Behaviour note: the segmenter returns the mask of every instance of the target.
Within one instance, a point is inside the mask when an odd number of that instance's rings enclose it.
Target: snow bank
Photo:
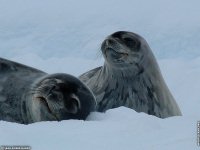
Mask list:
[[[31,145],[33,149],[41,149],[45,150],[54,149],[61,149],[86,150],[90,149],[101,150],[103,149],[108,150],[112,149],[119,150],[123,149],[125,150],[134,149],[138,150],[145,149],[169,149],[173,150],[182,149],[193,149],[196,147],[194,138],[195,132],[195,128],[194,119],[190,119],[182,117],[174,117],[164,120],[141,113],[137,113],[133,110],[123,107],[121,107],[116,109],[110,110],[105,113],[94,113],[89,116],[87,121],[70,120],[58,122],[42,122],[29,125],[21,125],[13,123],[0,122],[1,126],[0,130],[1,136],[1,143],[9,145],[21,145],[19,144]]]

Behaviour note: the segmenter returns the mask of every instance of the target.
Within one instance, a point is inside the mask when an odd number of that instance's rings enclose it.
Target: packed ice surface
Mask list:
[[[103,0],[99,1],[89,0],[82,1],[74,0],[41,0],[28,1],[22,0],[10,1],[0,0],[0,57],[6,58],[12,60],[43,70],[49,73],[63,72],[77,76],[95,67],[103,65],[104,61],[100,51],[100,46],[105,37],[114,32],[120,30],[125,30],[138,33],[146,39],[157,59],[165,80],[169,87],[183,113],[183,117],[173,117],[165,119],[161,119],[123,107],[109,110],[104,113],[93,112],[86,121],[76,120],[70,120],[59,122],[43,122],[25,125],[0,121],[0,145],[30,145],[35,150],[65,149],[82,150],[94,149],[97,150],[107,149],[124,150],[144,150],[148,149],[153,150],[189,150],[198,149],[197,144],[197,121],[200,120],[200,94],[199,90],[200,80],[200,21],[199,17],[200,13],[200,0],[188,0],[156,0],[152,1],[138,0]]]

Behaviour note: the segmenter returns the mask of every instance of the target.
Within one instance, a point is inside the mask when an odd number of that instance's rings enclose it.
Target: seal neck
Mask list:
[[[100,76],[104,76],[104,79],[108,78],[117,79],[121,78],[132,79],[137,76],[143,73],[144,71],[144,70],[140,65],[136,63],[133,65],[129,67],[121,68],[114,67],[110,65],[105,62],[103,67],[102,68],[100,75]]]

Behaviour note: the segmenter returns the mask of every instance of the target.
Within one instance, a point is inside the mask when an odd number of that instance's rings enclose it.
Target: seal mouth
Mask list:
[[[114,58],[118,58],[127,56],[129,55],[128,52],[122,49],[123,48],[119,42],[115,39],[111,38],[108,38],[102,43],[101,48],[102,52],[104,53],[107,58],[109,54],[110,55],[114,57]]]
[[[110,59],[113,63],[118,64],[124,63],[127,58],[129,55],[128,53],[119,51],[119,50],[109,47],[110,48],[106,48],[105,51],[105,53],[106,59],[110,61]]]
[[[106,50],[106,53],[109,51],[113,52],[115,54],[124,56],[128,56],[129,54],[124,52],[120,52],[115,49],[108,47],[110,48],[106,48],[105,52]]]

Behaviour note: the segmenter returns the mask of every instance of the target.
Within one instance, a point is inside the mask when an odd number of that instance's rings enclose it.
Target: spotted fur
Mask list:
[[[107,37],[102,43],[101,50],[105,59],[104,66],[96,68],[81,75],[79,78],[92,90],[96,97],[98,103],[97,110],[103,112],[109,109],[118,107],[123,106],[131,108],[138,112],[142,112],[162,118],[173,116],[177,116],[181,115],[181,112],[173,97],[164,81],[160,71],[159,67],[153,54],[150,48],[145,40],[140,36],[134,33],[122,31],[119,31]]]

